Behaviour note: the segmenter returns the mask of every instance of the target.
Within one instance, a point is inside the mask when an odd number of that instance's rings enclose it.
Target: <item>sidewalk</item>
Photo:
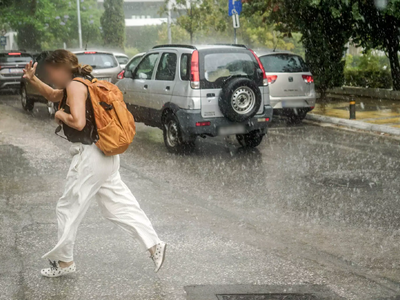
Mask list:
[[[308,120],[334,124],[347,127],[396,135],[400,135],[400,101],[380,100],[365,98],[356,98],[356,120],[349,120],[349,102],[338,99],[329,98],[326,104],[318,103],[313,111],[306,116]]]

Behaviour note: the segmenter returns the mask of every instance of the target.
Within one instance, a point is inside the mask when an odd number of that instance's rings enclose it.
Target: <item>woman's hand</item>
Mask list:
[[[30,81],[35,77],[37,65],[37,63],[36,61],[33,65],[31,60],[25,67],[23,70],[24,76],[23,74],[23,78],[24,78]]]
[[[59,110],[55,113],[55,121],[58,125],[62,125],[63,121],[62,123],[62,117],[61,119],[63,112],[64,114],[63,109]]]

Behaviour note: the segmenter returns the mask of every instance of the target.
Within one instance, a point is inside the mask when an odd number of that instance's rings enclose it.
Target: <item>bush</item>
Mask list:
[[[349,69],[344,70],[345,84],[346,86],[350,86],[370,88],[381,88],[388,89],[392,88],[392,83],[391,74],[389,70],[365,70]]]

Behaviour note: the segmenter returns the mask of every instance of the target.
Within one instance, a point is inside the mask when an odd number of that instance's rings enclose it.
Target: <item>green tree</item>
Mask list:
[[[37,51],[41,50],[41,43],[48,37],[48,33],[44,31],[46,30],[45,22],[45,18],[50,16],[54,8],[54,7],[50,0],[37,1],[35,0],[15,0],[7,2],[8,5],[1,8],[0,21],[2,24],[6,24],[11,28],[17,31],[17,42],[20,48]]]
[[[125,26],[125,18],[123,8],[123,0],[104,0],[104,12],[100,19],[102,27],[104,44],[107,46],[124,50]]]
[[[239,34],[244,43],[256,48],[280,49],[283,50],[293,50],[295,47],[294,43],[284,34],[277,30],[274,24],[265,24],[263,15],[253,15],[252,18],[247,18],[245,17],[241,18],[241,26]]]
[[[344,0],[299,0],[295,1],[289,0],[250,0],[243,6],[246,16],[261,15],[266,23],[275,24],[277,29],[288,37],[292,37],[292,32],[299,32],[302,36],[301,40],[305,49],[305,57],[315,77],[316,86],[321,93],[321,97],[324,98],[327,89],[337,86],[341,86],[343,82],[343,75],[344,63],[343,56],[346,46],[345,46],[352,34],[353,5],[350,1]]]
[[[72,1],[68,2],[64,0],[9,0],[9,5],[1,8],[0,19],[0,25],[11,28],[17,32],[17,42],[20,48],[37,51],[44,49],[62,48],[64,41],[69,48],[78,46],[78,27],[76,2]],[[83,41],[87,43],[99,44],[100,38],[100,16],[101,12],[97,8],[97,4],[96,0],[86,0],[81,6],[81,17]]]
[[[355,14],[355,24],[354,28],[355,34],[354,41],[367,49],[377,49],[385,51],[390,61],[391,72],[394,90],[400,90],[400,67],[398,55],[400,48],[399,42],[400,38],[400,0],[391,0],[383,5],[377,5],[379,1],[356,0],[352,0],[353,4],[357,7],[357,14]]]
[[[166,0],[164,10],[160,13],[165,13],[169,4],[172,11],[179,14],[179,16],[176,21],[176,24],[183,29],[189,34],[190,39],[190,43],[193,43],[193,37],[195,33],[201,31],[202,27],[202,17],[201,0],[176,0],[173,4],[171,0]]]

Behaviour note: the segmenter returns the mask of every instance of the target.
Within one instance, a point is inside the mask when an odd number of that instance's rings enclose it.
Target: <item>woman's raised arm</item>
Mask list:
[[[48,85],[44,83],[38,78],[35,76],[37,66],[37,62],[33,65],[31,60],[25,67],[23,71],[24,73],[23,78],[24,78],[29,81],[30,84],[43,96],[49,101],[54,102],[58,102],[62,100],[63,94],[63,90],[59,89],[54,89]]]

